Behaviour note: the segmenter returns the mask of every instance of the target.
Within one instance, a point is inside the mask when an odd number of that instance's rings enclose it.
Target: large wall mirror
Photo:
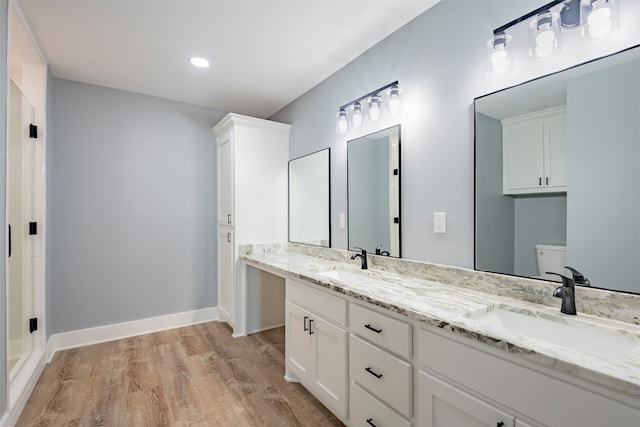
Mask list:
[[[595,287],[638,293],[640,289],[636,264],[640,257],[640,46],[634,48],[511,88],[476,99],[475,170],[475,268],[479,270],[529,277],[544,277],[547,269],[570,276],[564,265],[580,271]]]
[[[400,126],[396,126],[347,142],[348,203],[348,248],[355,251],[357,247],[365,249],[369,252],[396,257],[401,257],[400,224]]]
[[[330,149],[329,148],[289,161],[289,241],[327,247],[331,246],[330,230]]]

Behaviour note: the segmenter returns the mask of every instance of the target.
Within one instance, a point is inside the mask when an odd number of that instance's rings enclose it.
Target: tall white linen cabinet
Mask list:
[[[217,145],[217,289],[219,318],[232,326],[234,336],[240,336],[255,331],[247,329],[247,317],[252,315],[249,302],[251,290],[247,290],[243,265],[239,258],[239,246],[245,244],[283,242],[288,241],[288,166],[290,125],[231,113],[212,128]],[[264,292],[262,298],[269,298],[269,292]]]

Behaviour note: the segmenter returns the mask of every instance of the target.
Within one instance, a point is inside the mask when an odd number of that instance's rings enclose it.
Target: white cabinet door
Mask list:
[[[496,408],[490,404],[459,389],[423,371],[419,372],[419,385],[420,393],[418,405],[421,411],[420,418],[420,427],[515,427],[515,417]]]
[[[234,184],[233,175],[233,132],[229,131],[218,137],[217,144],[217,180],[218,202],[217,216],[218,218],[218,225],[233,225],[234,218],[233,213],[233,188]]]
[[[513,126],[505,127],[504,132],[504,192],[508,193],[516,190],[537,189],[543,186],[544,164],[543,160],[544,154],[543,147],[543,143],[544,128],[542,123],[523,123]]]
[[[217,275],[218,307],[220,318],[233,326],[234,279],[234,255],[233,230],[230,228],[218,228],[217,249],[218,270]]]
[[[347,331],[332,324],[315,315],[310,321],[310,328],[313,339],[313,379],[317,391],[326,403],[342,417],[346,417],[347,401],[346,397],[347,389]]]
[[[312,364],[311,360],[312,350],[311,336],[309,332],[310,314],[305,310],[293,304],[286,302],[286,309],[285,329],[286,337],[286,356],[288,368],[297,376],[300,381],[310,380]]]
[[[567,182],[567,154],[566,131],[566,117],[560,116],[545,122],[545,163],[544,167],[545,171],[545,177],[544,186],[547,188],[558,188],[566,190]]]
[[[545,111],[503,120],[503,194],[513,194],[554,193],[567,191],[566,114],[564,107],[559,107]]]

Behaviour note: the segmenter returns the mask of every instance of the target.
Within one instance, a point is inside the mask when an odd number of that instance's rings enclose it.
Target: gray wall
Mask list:
[[[45,130],[46,134],[45,158],[46,186],[46,206],[45,253],[45,287],[44,291],[46,318],[46,339],[48,340],[53,333],[52,327],[53,323],[53,300],[52,296],[53,286],[53,272],[52,251],[53,247],[52,242],[53,230],[51,226],[53,218],[52,200],[53,180],[53,154],[52,150],[53,142],[53,104],[51,101],[53,98],[53,75],[48,71],[47,74],[47,91],[46,98],[48,101],[46,107],[46,126]]]
[[[6,166],[5,162],[6,154],[6,145],[7,88],[8,75],[7,62],[7,52],[8,2],[5,0],[0,0],[0,99],[5,101],[0,103],[0,153],[2,153],[2,161],[0,161],[0,220],[4,227],[6,227]],[[0,419],[6,410],[7,392],[8,385],[7,378],[7,341],[6,330],[7,326],[6,311],[4,308],[0,317]],[[6,276],[5,261],[0,264],[0,307],[6,308]],[[5,260],[5,245],[0,245],[0,259]]]
[[[514,247],[515,239],[514,235],[515,227],[514,198],[510,196],[503,196],[502,125],[500,121],[482,114],[478,113],[476,123],[476,218],[482,218],[482,224],[477,229],[476,245],[478,249],[476,253],[476,268],[488,271],[509,273],[514,274]]]
[[[48,293],[52,299],[52,332],[56,333],[216,306],[215,141],[210,129],[225,113],[171,101],[60,79],[53,79],[53,95],[51,99],[53,114],[52,166],[50,171],[51,189],[50,257],[53,279]]]
[[[583,273],[594,286],[612,287],[640,292],[637,268],[640,252],[638,233],[640,229],[640,181],[638,176],[640,163],[640,119],[638,115],[640,98],[640,60],[579,77],[568,83],[568,139],[569,179],[570,191],[568,201],[568,262]]]
[[[563,195],[556,196],[522,197],[515,198],[514,211],[515,216],[514,225],[515,232],[514,239],[514,270],[516,274],[527,276],[539,276],[535,248],[535,244],[565,245],[567,233],[567,196]]]
[[[550,61],[536,61],[528,58],[527,24],[520,24],[513,32],[520,36],[516,41],[515,71],[507,76],[491,77],[486,75],[485,44],[494,29],[548,2],[536,1],[444,0],[369,50],[272,117],[291,124],[290,157],[294,158],[329,146],[333,148],[331,161],[332,217],[332,242],[334,247],[347,248],[346,229],[339,228],[338,215],[346,211],[346,141],[359,135],[334,133],[337,107],[397,79],[403,89],[403,109],[396,123],[382,123],[372,132],[398,123],[402,123],[402,251],[404,257],[458,266],[473,267],[474,228],[473,189],[473,102],[474,98],[620,49],[640,42],[640,2],[621,2],[621,32],[615,39],[602,43],[563,42],[563,50],[560,56]],[[432,212],[447,212],[447,234],[439,235],[433,233]]]

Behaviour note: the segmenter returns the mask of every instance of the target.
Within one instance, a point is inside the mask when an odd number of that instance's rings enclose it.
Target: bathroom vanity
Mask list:
[[[578,316],[560,315],[559,300],[552,298],[553,283],[370,255],[369,270],[362,270],[349,259],[352,252],[293,244],[242,246],[241,257],[249,268],[266,271],[286,281],[286,379],[301,383],[348,425],[377,426],[597,426],[633,426],[640,420],[640,329],[637,317],[640,297],[582,288],[577,291]]]

